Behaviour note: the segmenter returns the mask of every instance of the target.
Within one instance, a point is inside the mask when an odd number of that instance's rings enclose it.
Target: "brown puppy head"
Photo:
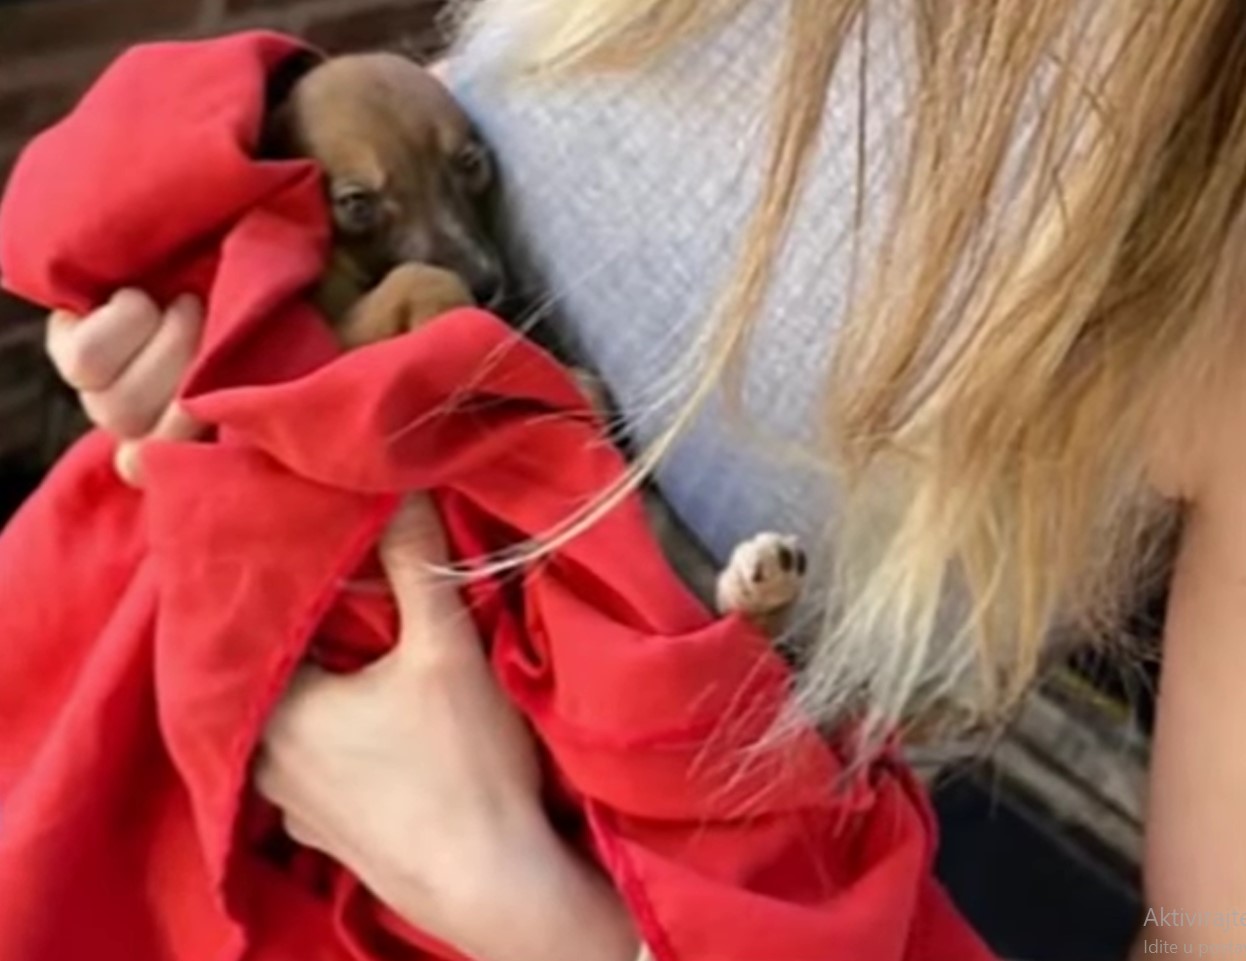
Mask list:
[[[317,65],[299,79],[269,117],[268,143],[278,155],[308,157],[325,170],[337,245],[349,255],[370,286],[401,262],[420,262],[440,266],[460,274],[480,303],[493,306],[503,297],[504,274],[496,246],[486,233],[485,201],[494,176],[490,159],[463,112],[442,84],[425,69],[395,54],[375,53],[339,57]]]

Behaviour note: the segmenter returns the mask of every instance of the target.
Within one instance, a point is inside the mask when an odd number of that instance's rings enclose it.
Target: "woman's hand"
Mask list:
[[[431,574],[428,565],[446,559],[440,524],[428,500],[420,497],[401,512],[384,541],[382,555],[398,602],[402,627],[399,645],[389,656],[354,676],[331,676],[307,667],[299,674],[270,721],[257,771],[258,789],[283,810],[291,835],[347,865],[374,893],[410,922],[481,961],[633,961],[639,946],[621,901],[603,877],[555,836],[540,805],[539,772],[527,730],[497,688],[471,622],[452,585]],[[201,336],[203,311],[195,300],[181,297],[162,313],[151,299],[136,291],[123,291],[85,318],[56,313],[49,318],[46,347],[60,374],[77,390],[94,423],[123,439],[117,454],[118,472],[131,483],[140,484],[137,451],[145,439],[189,439],[201,430],[172,400]]]
[[[104,305],[82,319],[63,312],[54,312],[48,320],[46,344],[49,355],[62,378],[78,392],[83,408],[93,423],[122,440],[117,453],[117,471],[129,484],[140,484],[137,450],[142,440],[153,438],[171,440],[192,438],[201,429],[172,399],[196,349],[202,332],[202,308],[194,297],[177,298],[163,313],[149,297],[135,290],[122,290]]]
[[[399,644],[390,655],[359,673],[341,677],[305,667],[270,720],[256,774],[257,788],[283,811],[291,836],[347,865],[371,891],[418,927],[482,961],[633,961],[639,946],[621,901],[602,877],[555,836],[541,807],[539,769],[529,734],[496,685],[478,637],[454,586],[428,566],[445,560],[444,538],[432,504],[424,497],[413,500],[395,520],[382,545],[382,558],[398,602],[401,624]]]

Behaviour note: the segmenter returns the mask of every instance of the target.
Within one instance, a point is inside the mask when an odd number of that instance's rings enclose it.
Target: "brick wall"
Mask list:
[[[296,33],[333,52],[364,48],[399,48],[418,55],[431,52],[439,42],[435,22],[440,3],[433,0],[0,0],[0,143],[0,180],[29,135],[57,118],[72,104],[83,88],[120,49],[131,43],[154,38],[192,37],[254,27],[269,27]]]
[[[151,39],[187,38],[255,27],[275,28],[297,34],[332,52],[360,49],[396,49],[418,56],[429,56],[443,43],[437,20],[442,0],[0,0],[0,187],[6,179],[15,157],[29,137],[61,116],[109,60],[128,44]],[[70,420],[39,349],[39,312],[0,293],[0,479],[15,455],[27,463],[44,461]]]

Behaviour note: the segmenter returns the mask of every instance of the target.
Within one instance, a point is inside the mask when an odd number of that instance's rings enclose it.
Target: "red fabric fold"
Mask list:
[[[181,392],[187,408],[217,429],[211,442],[150,445],[141,495],[114,479],[109,438],[92,434],[70,452],[0,538],[0,961],[180,961],[455,958],[455,954],[378,906],[349,875],[281,837],[247,788],[248,764],[265,720],[295,664],[309,655],[346,669],[369,661],[392,644],[393,607],[385,597],[351,588],[403,491],[432,490],[458,558],[470,561],[550,529],[625,469],[571,382],[553,360],[483,311],[455,311],[412,335],[343,355],[303,295],[322,267],[328,233],[317,171],[308,163],[253,160],[269,75],[303,47],[277,34],[249,33],[213,41],[140,47],[118,60],[68,118],[38,138],[20,159],[0,214],[0,267],[8,289],[45,305],[86,311],[123,285],[143,286],[162,300],[189,289],[208,302],[207,337]],[[659,961],[971,961],[990,957],[931,879],[934,828],[921,790],[901,766],[883,761],[838,793],[839,759],[811,729],[768,752],[750,749],[781,707],[791,678],[763,638],[737,619],[711,619],[668,569],[633,498],[580,537],[512,579],[479,579],[465,588],[503,688],[531,720],[583,842],[616,881]]]

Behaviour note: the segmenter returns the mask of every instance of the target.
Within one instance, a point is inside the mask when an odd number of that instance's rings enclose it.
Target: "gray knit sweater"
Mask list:
[[[641,76],[598,78],[549,86],[525,85],[500,78],[494,66],[518,32],[505,24],[465,45],[451,63],[450,80],[499,157],[511,221],[523,252],[555,308],[551,322],[574,355],[603,375],[635,438],[645,440],[672,414],[674,369],[703,325],[729,273],[746,217],[756,196],[765,153],[767,108],[783,25],[780,1],[758,0],[732,25]],[[681,518],[720,560],[735,542],[764,528],[801,533],[812,542],[832,517],[833,499],[817,469],[779,446],[809,446],[814,409],[849,285],[859,129],[857,51],[849,46],[834,84],[820,157],[802,202],[755,345],[746,387],[746,411],[774,442],[759,442],[756,431],[738,429],[714,404],[666,463],[658,478],[662,492]],[[871,24],[866,131],[869,196],[877,196],[888,173],[886,135],[902,98],[894,36]]]

